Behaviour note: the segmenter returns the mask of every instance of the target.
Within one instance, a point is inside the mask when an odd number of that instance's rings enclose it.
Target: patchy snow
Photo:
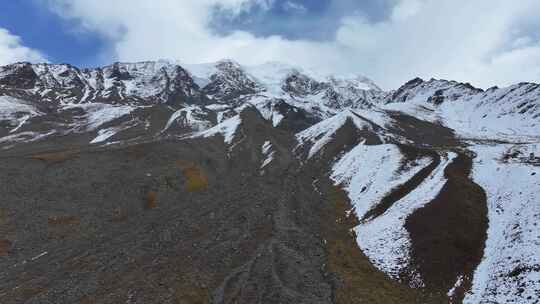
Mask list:
[[[10,131],[12,133],[20,129],[25,122],[32,117],[40,115],[40,112],[33,106],[28,104],[23,100],[22,100],[7,96],[0,96],[0,121],[7,121],[15,127]]]
[[[456,282],[452,288],[448,291],[447,295],[449,298],[453,298],[457,289],[460,288],[463,283],[464,276],[462,275],[460,275],[456,281]]]
[[[262,145],[261,150],[262,153],[265,158],[262,163],[260,168],[262,169],[264,168],[272,162],[274,158],[275,151],[273,151],[273,149],[272,145],[270,141],[267,141]]]
[[[46,251],[44,252],[43,252],[40,254],[36,256],[31,258],[31,261],[34,261],[48,254],[48,252]]]
[[[211,137],[218,135],[223,135],[225,144],[231,144],[233,140],[237,130],[241,123],[241,119],[239,115],[236,115],[211,128],[194,134],[194,135],[190,136],[191,138],[202,137],[206,138]]]
[[[17,133],[2,137],[0,137],[0,144],[5,143],[12,143],[31,142],[36,141],[56,133],[55,129],[50,131],[46,133],[44,133],[31,132],[31,131]]]
[[[182,127],[187,127],[192,129],[196,131],[201,131],[209,128],[212,126],[211,122],[205,119],[207,115],[200,107],[196,106],[187,106],[173,113],[169,119],[165,127],[162,132],[166,131],[174,124],[180,125]]]
[[[224,104],[213,104],[205,106],[208,109],[215,111],[219,111],[226,110],[230,108],[230,105]]]
[[[385,213],[380,216],[363,223],[354,228],[359,246],[370,260],[377,268],[386,273],[395,279],[399,279],[399,273],[407,268],[410,258],[409,254],[410,248],[410,237],[404,226],[407,217],[416,210],[424,206],[437,196],[446,182],[444,175],[444,170],[452,161],[456,157],[455,153],[451,153],[442,156],[441,164],[415,189],[403,198],[392,205]],[[417,277],[415,281],[421,287],[421,278]]]
[[[477,154],[473,169],[473,180],[485,189],[487,195],[489,224],[487,240],[482,261],[474,273],[472,289],[466,296],[463,303],[536,303],[540,296],[540,231],[539,227],[540,219],[540,167],[530,163],[513,161],[503,162],[503,155],[509,150],[517,147],[508,145],[484,146],[477,145],[470,148]],[[535,148],[526,145],[520,147],[530,150]]]
[[[271,121],[273,126],[277,127],[284,117],[282,114],[277,111],[275,107],[278,100],[274,99],[270,99],[263,95],[255,95],[249,99],[248,105],[251,105],[257,108],[257,109],[266,120]],[[239,112],[246,107],[246,103],[234,109]]]
[[[13,133],[17,131],[31,118],[32,118],[32,115],[25,115],[21,117],[20,116],[17,126],[11,130],[10,131],[9,133]]]
[[[360,219],[378,203],[387,193],[387,192],[404,183],[425,167],[430,164],[430,158],[423,158],[413,162],[409,162],[404,171],[398,171],[405,160],[397,146],[392,144],[388,144],[371,146],[360,144],[347,153],[333,166],[331,177],[336,184],[342,185],[347,192],[353,206],[353,210]]]
[[[78,104],[68,105],[62,108],[64,109],[79,108],[86,112],[83,117],[83,123],[80,127],[84,127],[87,131],[91,131],[96,129],[104,124],[129,114],[138,107],[127,105],[114,105],[102,103],[87,103],[85,104]]]
[[[371,80],[363,76],[354,74],[342,75],[338,75],[317,71],[316,69],[304,68],[279,62],[268,62],[263,64],[248,66],[244,66],[244,69],[266,87],[269,93],[278,94],[282,93],[283,80],[293,73],[301,73],[319,82],[326,82],[334,84],[341,88],[353,86],[361,90],[381,90]]]
[[[255,83],[259,89],[256,94],[245,95],[234,99],[239,101],[243,99],[242,103],[248,102],[259,103],[258,99],[264,98],[266,102],[275,99],[281,99],[292,105],[302,108],[310,112],[319,112],[324,117],[328,117],[336,113],[334,98],[356,108],[359,99],[373,100],[382,92],[372,81],[365,77],[357,75],[344,75],[340,76],[322,73],[310,69],[306,69],[278,62],[270,62],[258,65],[248,66],[242,66],[234,62],[228,62],[231,66],[244,72],[246,80]],[[195,81],[201,88],[210,83],[212,77],[223,77],[222,65],[228,61],[221,61],[216,63],[200,64],[183,64],[182,66],[188,70]],[[292,96],[284,88],[285,80],[293,74],[303,75],[315,83],[320,83],[322,89],[304,96]],[[278,118],[270,118],[276,124],[280,122]],[[233,86],[243,84],[234,82]]]

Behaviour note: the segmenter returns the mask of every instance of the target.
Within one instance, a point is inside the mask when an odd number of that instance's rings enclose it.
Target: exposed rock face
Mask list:
[[[296,70],[294,70],[284,81],[283,87],[282,87],[284,91],[289,93],[294,96],[304,97],[308,95],[316,95],[323,90],[328,87],[324,84],[319,82],[303,74]]]
[[[216,72],[210,76],[210,82],[203,88],[203,92],[208,95],[217,100],[220,100],[224,102],[245,95],[256,94],[264,89],[251,77],[242,70],[241,66],[234,62],[230,61],[223,61],[216,64]]]

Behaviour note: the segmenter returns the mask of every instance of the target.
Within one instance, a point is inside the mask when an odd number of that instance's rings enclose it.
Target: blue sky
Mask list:
[[[339,26],[340,20],[346,13],[353,11],[363,14],[372,21],[382,20],[387,15],[390,8],[390,1],[382,0],[367,0],[363,1],[349,0],[300,0],[293,2],[286,0],[276,0],[268,10],[256,6],[231,18],[217,12],[209,27],[218,34],[226,34],[236,30],[246,30],[258,35],[266,36],[271,35],[280,35],[289,39],[331,40]],[[0,28],[3,28],[20,37],[25,46],[42,51],[48,61],[56,63],[69,63],[81,66],[89,66],[105,64],[118,58],[107,58],[103,53],[115,57],[113,53],[108,52],[110,41],[98,32],[77,30],[80,21],[63,18],[47,7],[42,1],[34,0],[18,0],[16,1],[5,1],[1,4],[0,15]]]
[[[189,63],[210,62],[228,57],[244,64],[258,64],[268,61],[278,61],[328,72],[361,74],[371,78],[384,88],[395,88],[413,77],[452,79],[471,83],[481,87],[502,86],[521,81],[540,82],[540,0],[520,0],[519,5],[509,0],[228,0],[5,0],[0,3],[0,65],[18,61],[48,61],[54,63],[69,63],[84,67],[102,65],[117,61],[153,60],[163,58]]]
[[[0,28],[3,28],[20,37],[25,45],[31,48],[39,50],[43,53],[49,61],[59,63],[70,63],[78,65],[86,65],[99,64],[99,60],[95,55],[101,53],[107,47],[107,43],[98,33],[86,32],[81,35],[69,30],[77,27],[75,21],[66,20],[61,18],[45,7],[37,1],[31,0],[22,0],[10,1],[3,1],[0,5]]]

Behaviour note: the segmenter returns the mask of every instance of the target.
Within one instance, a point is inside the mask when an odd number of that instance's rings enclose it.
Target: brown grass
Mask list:
[[[208,290],[202,288],[196,287],[192,287],[182,288],[183,287],[176,289],[175,294],[175,304],[203,304],[210,303],[210,298]]]
[[[80,220],[78,217],[74,216],[51,216],[48,218],[48,222],[49,226],[72,226],[80,224]]]
[[[32,155],[30,158],[32,159],[39,160],[51,163],[58,163],[75,158],[77,156],[78,152],[79,151],[64,151],[62,152],[58,152],[44,153]]]
[[[210,303],[210,293],[208,289],[204,287],[200,286],[191,279],[181,279],[174,290],[175,294],[175,304],[203,304]]]
[[[47,292],[48,291],[46,288],[36,287],[23,287],[17,290],[17,292],[23,297],[27,299],[30,299],[37,296]]]
[[[155,191],[151,191],[147,193],[146,199],[146,203],[145,207],[148,209],[155,209],[157,206],[157,192]]]
[[[95,304],[96,302],[94,298],[92,297],[86,296],[81,299],[80,304]]]
[[[335,303],[339,304],[364,303],[420,303],[420,293],[416,290],[411,289],[392,280],[373,266],[368,259],[357,246],[354,233],[349,231],[358,224],[358,220],[354,215],[346,216],[347,212],[351,207],[345,193],[334,186],[331,190],[330,198],[335,208],[335,212],[329,220],[324,237],[327,241],[327,255],[328,261],[327,270],[337,276],[338,282],[335,291]]]
[[[483,253],[487,227],[487,214],[486,195],[483,189],[471,180],[469,176],[472,165],[472,158],[460,152],[459,155],[445,170],[446,183],[438,195],[428,204],[423,208],[419,209],[407,218],[405,227],[411,236],[413,263],[417,268],[424,279],[428,289],[444,293],[452,287],[459,275],[465,275],[462,289],[458,290],[453,302],[460,303],[466,290],[470,288],[472,275],[476,266],[480,263]]]
[[[145,157],[147,153],[144,146],[140,145],[134,145],[136,146],[131,146],[126,149],[127,156],[133,159],[137,160],[141,159]]]
[[[1,239],[0,242],[0,257],[4,257],[8,255],[12,245],[11,241],[10,241],[6,239]]]
[[[208,178],[201,168],[195,164],[183,161],[177,161],[176,164],[182,171],[183,174],[186,179],[186,183],[185,187],[186,191],[191,192],[196,192],[206,190],[208,186]]]
[[[70,216],[64,215],[62,216],[50,216],[47,221],[48,223],[48,237],[52,239],[61,239],[76,235],[80,232],[79,230],[80,218],[74,216]]]
[[[7,223],[7,211],[5,209],[1,208],[0,209],[0,225],[3,225]]]

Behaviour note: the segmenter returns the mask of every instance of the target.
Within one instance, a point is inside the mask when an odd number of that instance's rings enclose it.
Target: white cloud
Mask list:
[[[420,12],[421,7],[423,3],[421,0],[403,0],[399,2],[398,2],[396,6],[394,8],[392,12],[391,18],[394,20],[405,20],[409,18],[413,17],[418,13]]]
[[[286,1],[282,6],[284,10],[297,13],[305,13],[307,12],[307,8],[304,6],[302,4],[291,1]]]
[[[540,27],[540,0],[522,0],[517,4],[511,1],[495,0],[397,0],[388,20],[374,24],[367,22],[361,13],[353,13],[343,19],[333,41],[289,40],[280,36],[260,37],[244,30],[225,35],[216,34],[209,25],[217,8],[233,16],[256,6],[267,9],[274,4],[274,0],[205,0],[189,1],[167,0],[123,0],[109,1],[83,0],[43,0],[64,18],[80,20],[84,29],[101,33],[112,41],[114,50],[120,60],[131,61],[161,58],[175,58],[187,62],[203,62],[214,61],[224,58],[232,58],[242,63],[250,64],[273,60],[340,72],[355,72],[367,75],[386,88],[393,88],[416,76],[427,78],[434,77],[469,81],[478,86],[505,85],[520,81],[540,81],[540,42],[527,32],[532,29],[537,32]]]
[[[6,29],[0,28],[0,65],[5,65],[13,63],[22,61],[39,62],[45,61],[44,56],[39,52],[30,48],[23,46],[20,38],[12,34]]]

